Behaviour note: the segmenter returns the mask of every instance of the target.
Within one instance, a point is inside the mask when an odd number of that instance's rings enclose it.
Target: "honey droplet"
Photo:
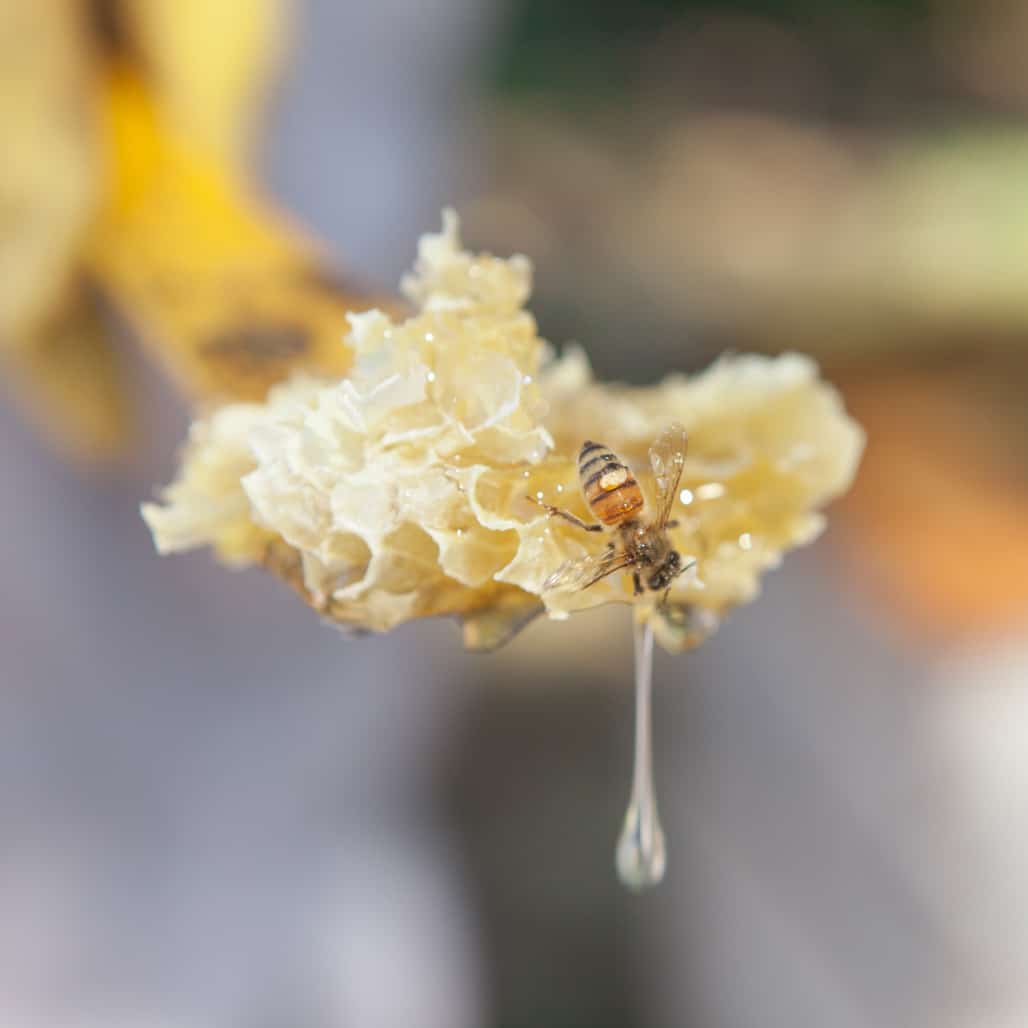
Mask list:
[[[649,622],[636,622],[634,626],[635,690],[635,749],[631,794],[616,852],[616,865],[619,876],[624,885],[635,892],[658,884],[663,878],[666,866],[666,851],[664,834],[660,823],[653,778],[652,743],[652,690],[653,634]]]

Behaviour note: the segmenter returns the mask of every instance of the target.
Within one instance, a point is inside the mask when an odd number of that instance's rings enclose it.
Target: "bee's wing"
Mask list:
[[[543,584],[543,591],[558,590],[575,590],[587,588],[609,575],[632,564],[631,556],[622,551],[611,554],[589,555],[568,560],[549,576]]]
[[[673,423],[656,439],[649,452],[650,462],[656,480],[657,496],[657,511],[656,524],[661,528],[667,525],[678,488],[685,460],[687,445],[687,435],[684,428],[678,423]]]

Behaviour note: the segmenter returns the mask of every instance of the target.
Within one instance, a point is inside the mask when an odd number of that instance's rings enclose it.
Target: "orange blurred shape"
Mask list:
[[[851,575],[887,613],[904,636],[944,649],[1028,629],[1028,482],[1004,456],[1011,452],[1011,439],[980,393],[970,386],[975,372],[960,367],[933,371],[893,371],[850,380],[844,389],[851,412],[867,429],[868,440],[861,471],[841,510]]]

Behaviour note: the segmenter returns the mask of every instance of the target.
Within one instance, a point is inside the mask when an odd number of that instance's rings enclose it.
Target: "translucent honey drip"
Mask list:
[[[666,863],[665,839],[659,819],[653,779],[652,750],[652,690],[653,634],[649,624],[636,621],[634,626],[635,683],[636,693],[635,753],[631,794],[616,852],[616,866],[621,881],[635,892],[657,884],[663,879]]]

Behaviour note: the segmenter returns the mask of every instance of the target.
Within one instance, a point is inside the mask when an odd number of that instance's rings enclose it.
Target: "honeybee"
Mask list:
[[[555,589],[585,589],[614,573],[631,568],[635,595],[664,591],[663,605],[673,580],[693,565],[683,566],[681,555],[672,545],[666,529],[676,526],[670,516],[685,460],[687,436],[681,425],[671,424],[650,447],[649,457],[656,484],[656,517],[646,518],[643,493],[629,466],[605,445],[586,440],[579,453],[578,464],[580,485],[587,504],[599,523],[589,524],[568,511],[529,497],[552,516],[560,517],[589,533],[610,529],[615,533],[604,553],[568,560],[544,581],[544,591]]]

